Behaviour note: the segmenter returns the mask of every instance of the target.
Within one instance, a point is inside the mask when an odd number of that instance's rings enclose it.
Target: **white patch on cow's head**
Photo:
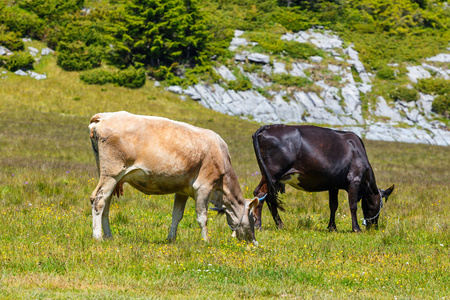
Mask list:
[[[92,132],[93,129],[97,123],[90,123],[89,126],[90,131]]]
[[[255,239],[254,226],[253,210],[259,203],[258,197],[256,197],[252,199],[245,199],[244,211],[241,220],[239,224],[235,229],[236,233],[236,237],[240,240],[244,240],[248,242],[252,242],[256,247],[258,244]]]
[[[254,197],[253,199],[247,200],[246,198],[246,207],[249,211],[249,213],[253,213],[253,209],[257,207],[256,206],[259,204],[259,200],[258,197]]]

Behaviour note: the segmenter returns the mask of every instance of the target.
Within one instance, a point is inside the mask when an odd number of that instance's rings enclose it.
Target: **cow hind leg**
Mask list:
[[[110,177],[101,177],[99,182],[96,188],[90,198],[92,207],[93,227],[93,237],[98,240],[102,240],[102,226],[105,237],[109,238],[113,237],[112,236],[109,223],[109,212],[110,200],[113,192],[117,183],[115,179]]]
[[[282,229],[284,226],[284,224],[281,219],[279,215],[278,209],[272,205],[271,204],[268,200],[267,203],[268,206],[274,221],[277,227],[277,228]]]
[[[335,189],[337,190],[330,190],[329,193],[329,202],[330,214],[330,218],[329,223],[327,228],[331,231],[335,231],[337,230],[335,222],[335,214],[338,207],[338,192],[339,190]]]
[[[177,232],[177,228],[180,221],[182,220],[188,196],[177,194],[175,194],[174,207],[173,206],[172,221],[171,228],[170,228],[167,240],[171,242],[175,241],[176,240]]]

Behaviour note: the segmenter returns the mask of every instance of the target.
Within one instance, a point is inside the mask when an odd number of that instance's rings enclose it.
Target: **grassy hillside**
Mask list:
[[[258,248],[240,243],[233,238],[224,218],[217,217],[211,212],[209,216],[210,244],[202,242],[195,216],[194,203],[190,199],[179,229],[178,240],[172,244],[165,241],[171,221],[173,196],[146,196],[126,185],[123,198],[112,200],[111,221],[114,240],[97,243],[92,237],[92,223],[89,197],[97,183],[96,167],[89,142],[87,125],[91,116],[97,112],[126,110],[134,113],[163,116],[211,129],[219,133],[229,145],[233,163],[245,195],[248,199],[259,179],[250,136],[260,125],[219,114],[204,108],[190,100],[184,102],[177,97],[153,88],[149,82],[142,89],[132,90],[111,85],[91,86],[81,83],[77,72],[65,72],[58,68],[53,57],[45,57],[38,68],[38,72],[46,72],[48,79],[41,81],[8,74],[9,79],[0,79],[0,234],[0,299],[62,299],[196,298],[201,299],[285,298],[318,299],[390,299],[394,298],[445,299],[450,297],[449,226],[450,212],[449,181],[450,175],[449,148],[419,145],[366,141],[366,147],[380,187],[385,188],[395,182],[396,189],[381,214],[379,230],[367,231],[357,234],[351,233],[351,220],[345,192],[340,192],[337,220],[338,231],[330,234],[326,229],[329,213],[326,193],[304,193],[288,187],[283,198],[288,209],[281,215],[287,227],[282,230],[276,230],[266,209],[263,213],[263,231],[257,233]]]
[[[366,70],[373,75],[372,88],[362,99],[362,112],[368,116],[370,107],[375,105],[379,96],[383,96],[392,105],[396,100],[412,101],[422,89],[415,85],[411,91],[407,67],[425,62],[425,58],[447,52],[449,37],[450,11],[445,0],[401,0],[390,2],[379,0],[317,0],[313,1],[289,0],[201,1],[123,0],[119,1],[99,0],[19,0],[10,2],[0,1],[0,45],[13,51],[15,55],[0,55],[0,68],[11,71],[32,69],[34,60],[22,38],[31,38],[45,43],[56,52],[58,66],[65,70],[85,71],[80,78],[92,84],[111,82],[138,89],[144,83],[147,75],[168,85],[180,85],[185,87],[199,83],[220,83],[223,87],[235,90],[244,90],[252,88],[250,80],[235,67],[234,54],[227,49],[236,29],[245,31],[245,38],[259,44],[250,50],[269,54],[272,61],[283,62],[289,68],[295,58],[306,62],[311,55],[325,56],[322,67],[307,75],[314,81],[325,79],[327,85],[338,86],[343,83],[341,76],[331,76],[327,67],[329,60],[335,62],[331,55],[313,50],[309,44],[285,43],[279,38],[285,33],[293,33],[315,27],[333,31],[343,39],[346,47],[353,43]],[[246,71],[258,72],[264,80],[275,82],[276,89],[291,90],[320,90],[308,80],[270,78],[255,64],[245,64]],[[427,93],[440,95],[434,101],[433,110],[438,113],[445,124],[449,123],[449,90],[436,91],[428,89]],[[237,76],[237,81],[225,82],[211,68],[220,64],[233,68]],[[260,93],[270,94],[268,88],[257,88]],[[442,80],[435,70],[431,74],[434,79]],[[431,63],[436,67],[446,66],[442,63]],[[361,80],[354,69],[356,82]],[[435,82],[427,82],[428,86],[432,88]],[[348,63],[341,63],[342,67],[350,67]]]

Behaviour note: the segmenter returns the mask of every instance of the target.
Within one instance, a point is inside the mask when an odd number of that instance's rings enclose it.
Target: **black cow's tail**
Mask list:
[[[261,132],[265,130],[265,126],[258,129],[252,136],[254,149],[258,164],[263,175],[266,179],[268,189],[268,193],[265,199],[273,217],[276,223],[277,222],[278,214],[277,210],[285,211],[284,210],[282,201],[278,198],[278,188],[266,166],[262,157],[259,142],[259,137]]]

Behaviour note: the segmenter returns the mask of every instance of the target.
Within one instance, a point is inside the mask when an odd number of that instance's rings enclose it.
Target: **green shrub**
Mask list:
[[[168,86],[180,85],[181,86],[186,86],[186,85],[183,79],[177,76],[172,73],[168,73],[166,77],[165,81]]]
[[[12,51],[19,51],[24,50],[24,44],[19,34],[15,32],[9,32],[1,34],[0,35],[0,45],[5,47]]]
[[[95,16],[90,15],[85,17],[79,16],[73,16],[71,19],[69,16],[65,16],[66,20],[60,22],[48,28],[45,34],[45,40],[48,46],[53,49],[57,49],[59,44],[62,42],[69,43],[77,41],[81,41],[85,43],[85,45],[90,47],[94,46],[99,47],[104,47],[108,45],[106,32],[106,28],[108,24],[105,20],[99,19],[95,19]]]
[[[438,95],[434,100],[432,104],[432,110],[446,117],[446,118],[450,118],[450,94],[444,94],[442,95]]]
[[[381,68],[377,73],[376,76],[381,79],[388,80],[394,80],[396,76],[395,77],[395,73],[393,69],[389,67],[383,67],[385,68]]]
[[[258,73],[262,71],[263,67],[263,65],[256,63],[246,63],[242,65],[244,71],[248,73]]]
[[[445,49],[442,45],[447,45],[450,38],[450,30],[444,31],[430,30],[411,35],[401,36],[396,35],[392,36],[378,32],[373,34],[363,34],[353,31],[344,33],[342,36],[345,40],[351,40],[354,44],[356,49],[359,53],[359,59],[367,66],[375,68],[381,68],[381,61],[384,66],[391,61],[400,62],[407,62],[411,65],[416,64],[420,64],[423,58],[433,56]]]
[[[86,46],[85,42],[79,41],[68,43],[60,43],[60,44],[57,50],[57,64],[67,71],[79,71],[86,70],[94,68],[99,67],[101,63],[101,52],[98,47],[92,46]]]
[[[257,42],[265,51],[276,54],[281,53],[283,50],[284,45],[284,41],[280,39],[280,35],[268,32],[251,32],[247,34],[244,35],[253,42]]]
[[[179,85],[185,87],[197,84],[202,80],[210,82],[220,82],[220,77],[213,70],[210,65],[198,65],[193,68],[180,68],[179,63],[175,63],[170,66],[171,67],[161,66],[158,68],[150,68],[150,76],[154,77],[156,80],[163,81],[169,86],[174,85]]]
[[[120,86],[122,86],[130,88],[137,88],[141,87],[145,84],[146,78],[146,74],[144,70],[145,69],[136,69],[133,67],[129,67],[129,68],[122,70],[119,71],[116,76],[116,83]]]
[[[168,79],[167,78],[169,73],[170,75],[171,71],[171,67],[161,66],[158,68],[150,68],[150,73],[155,79],[160,81]]]
[[[129,67],[129,68],[116,72],[100,69],[96,69],[87,71],[80,74],[80,79],[84,82],[91,84],[97,84],[102,85],[108,83],[112,83],[129,88],[137,88],[141,87],[145,84],[146,78],[146,74],[144,69],[137,69],[133,67]]]
[[[273,14],[273,20],[288,30],[296,32],[309,29],[313,25],[319,23],[318,19],[314,15],[313,13],[306,11],[299,10],[298,8],[278,8]]]
[[[217,83],[220,82],[220,76],[213,70],[212,66],[206,65],[200,65],[198,66],[197,66],[192,69],[187,69],[184,75],[185,75],[185,79],[186,85],[193,85],[198,84],[201,80],[206,81],[213,82]]]
[[[242,78],[237,78],[237,79],[233,81],[230,81],[226,84],[228,84],[228,88],[235,91],[243,91],[248,90],[252,88],[252,84],[250,80],[246,77],[240,77]]]
[[[283,51],[284,51],[290,56],[293,58],[298,59],[305,59],[311,56],[322,56],[324,55],[322,50],[317,49],[313,46],[309,44],[305,43],[300,43],[293,41],[286,41],[288,42],[284,42]]]
[[[40,19],[35,13],[31,13],[16,6],[7,6],[0,10],[0,24],[4,24],[11,31],[19,33],[23,37],[27,36],[30,37],[37,38],[41,37],[45,25],[44,21]]]
[[[76,12],[81,9],[84,5],[85,0],[20,0],[22,1],[17,1],[20,7],[28,11],[30,11],[36,14],[40,17],[49,21],[56,20],[62,15],[67,14],[72,14]]]
[[[246,35],[250,40],[257,43],[262,49],[270,53],[275,54],[279,54],[283,53],[288,55],[295,59],[305,59],[311,56],[317,55],[322,56],[324,55],[322,50],[317,49],[313,46],[307,43],[300,43],[293,41],[287,41],[281,40],[281,36],[277,34],[265,32],[253,32]]]
[[[80,79],[84,82],[90,84],[96,84],[103,85],[109,83],[114,83],[115,81],[115,74],[112,72],[107,70],[101,69],[94,69],[82,73],[81,75],[80,73]]]
[[[400,100],[408,102],[415,101],[419,100],[419,94],[417,90],[401,86],[402,87],[395,88],[392,92],[391,90],[390,97],[394,100],[396,101]]]
[[[312,84],[311,80],[305,77],[291,76],[293,75],[285,74],[276,74],[272,76],[272,80],[274,83],[286,86],[297,87],[304,87]]]
[[[438,94],[436,95],[450,94],[450,80],[448,80],[441,78],[428,78],[426,79],[420,79],[416,85],[415,86],[417,89],[424,93],[433,95]]]
[[[208,65],[198,65],[193,68],[188,68],[183,70],[184,74],[181,76],[177,76],[170,72],[166,77],[166,85],[177,85],[181,86],[185,88],[189,86],[197,84],[201,81],[212,82],[220,82],[220,76],[213,70],[212,66]],[[179,72],[173,72],[176,73],[181,73]]]
[[[359,10],[364,19],[364,23],[370,24],[380,30],[390,34],[398,34],[402,35],[421,27],[424,28],[447,28],[449,19],[447,14],[442,10],[439,10],[437,5],[433,10],[435,11],[421,9],[414,1],[406,0],[389,1],[381,0],[352,0],[348,2],[350,6]]]
[[[12,72],[14,72],[20,69],[25,70],[33,69],[33,64],[35,61],[33,57],[27,52],[17,52],[12,55],[7,57],[3,57],[3,63],[5,66],[5,68]]]

